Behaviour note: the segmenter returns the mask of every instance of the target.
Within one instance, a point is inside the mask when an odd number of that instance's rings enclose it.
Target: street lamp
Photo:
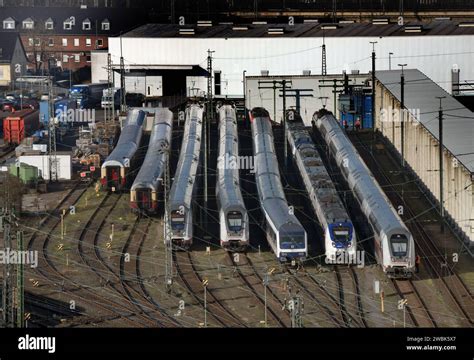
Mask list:
[[[401,105],[400,104],[401,116],[401,157],[402,165],[403,169],[405,167],[404,146],[404,129],[405,113],[404,106],[405,108],[404,101],[404,88],[405,84],[404,71],[404,67],[408,65],[406,64],[397,64],[402,68],[400,81],[401,89],[401,97],[400,101]]]
[[[70,65],[69,68],[69,92],[72,87],[72,65]],[[69,62],[69,59],[72,59],[76,57],[73,55],[66,55],[66,56]]]

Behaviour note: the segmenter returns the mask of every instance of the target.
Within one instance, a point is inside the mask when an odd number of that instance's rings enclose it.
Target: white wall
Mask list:
[[[208,48],[214,50],[214,70],[222,70],[222,83],[228,85],[222,87],[222,95],[243,95],[242,72],[247,69],[247,76],[260,74],[260,70],[269,70],[271,75],[301,75],[303,70],[312,70],[313,74],[321,74],[321,50],[322,38],[210,38],[131,38],[123,37],[123,52],[125,64],[182,65],[200,65],[205,68]],[[344,70],[358,69],[362,74],[371,70],[371,56],[372,46],[369,41],[377,41],[376,50],[378,57],[376,65],[378,69],[388,70],[388,53],[393,52],[392,69],[396,68],[398,63],[407,63],[409,68],[417,68],[450,92],[451,70],[455,63],[461,70],[461,79],[474,79],[474,69],[471,65],[472,53],[474,46],[474,35],[458,36],[428,36],[409,35],[397,37],[326,37],[328,74],[340,74]],[[109,38],[109,48],[113,62],[117,63],[120,58],[120,38]]]
[[[38,168],[38,176],[39,176],[46,180],[49,180],[49,155],[33,155],[29,156],[19,156],[19,162],[34,166]],[[71,155],[57,155],[58,167],[58,180],[70,180],[72,168],[71,159]]]
[[[91,54],[91,79],[92,83],[108,82],[107,66],[108,58],[108,51],[92,51]]]

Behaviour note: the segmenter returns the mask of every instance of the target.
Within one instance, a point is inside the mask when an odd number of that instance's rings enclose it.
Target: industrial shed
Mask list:
[[[452,91],[452,68],[460,69],[461,79],[474,79],[474,68],[470,65],[474,46],[474,26],[447,20],[437,20],[429,24],[409,23],[402,25],[395,23],[348,23],[325,24],[317,23],[275,24],[187,24],[183,26],[166,24],[147,24],[122,35],[109,38],[109,50],[112,56],[113,67],[117,71],[122,54],[127,78],[136,71],[137,77],[134,83],[141,84],[142,76],[161,76],[162,92],[164,97],[178,93],[189,93],[191,88],[199,88],[195,91],[207,91],[206,81],[199,81],[206,75],[208,50],[213,50],[213,64],[214,95],[243,96],[243,70],[249,76],[261,75],[264,70],[270,75],[302,75],[302,70],[310,70],[313,75],[323,73],[321,65],[323,38],[327,49],[327,74],[342,74],[343,70],[358,70],[362,73],[368,73],[371,69],[372,41],[376,41],[375,50],[377,55],[376,70],[388,70],[390,65],[395,69],[398,63],[407,63],[410,67],[420,69],[447,91]],[[115,75],[115,85],[120,86],[120,74]]]
[[[438,97],[442,97],[443,119],[443,143],[444,147],[443,172],[443,201],[447,218],[470,245],[474,247],[474,113],[465,107],[419,70],[405,70],[404,105],[405,110],[404,143],[404,156],[407,165],[414,171],[421,182],[439,204],[440,198],[439,126],[438,115],[440,104]],[[394,116],[400,114],[401,99],[400,70],[394,71],[381,71],[376,73],[376,126],[401,154],[401,119]]]

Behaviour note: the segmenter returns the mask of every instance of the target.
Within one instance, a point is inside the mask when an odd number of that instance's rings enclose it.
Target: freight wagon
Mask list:
[[[32,109],[27,109],[16,112],[4,119],[3,126],[4,142],[8,144],[20,144],[24,138],[31,136],[39,127],[39,111]]]

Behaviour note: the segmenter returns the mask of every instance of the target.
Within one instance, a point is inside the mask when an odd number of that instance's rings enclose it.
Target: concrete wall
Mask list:
[[[443,175],[443,191],[445,211],[457,226],[474,247],[474,183],[470,172],[458,162],[452,154],[445,150],[443,156],[444,171]],[[405,161],[414,170],[421,181],[429,190],[438,203],[440,196],[439,167],[439,142],[410,114],[405,114]],[[401,130],[400,121],[392,117],[383,121],[380,111],[391,107],[396,111],[400,111],[400,104],[387,89],[378,83],[376,93],[376,126],[401,154]]]

